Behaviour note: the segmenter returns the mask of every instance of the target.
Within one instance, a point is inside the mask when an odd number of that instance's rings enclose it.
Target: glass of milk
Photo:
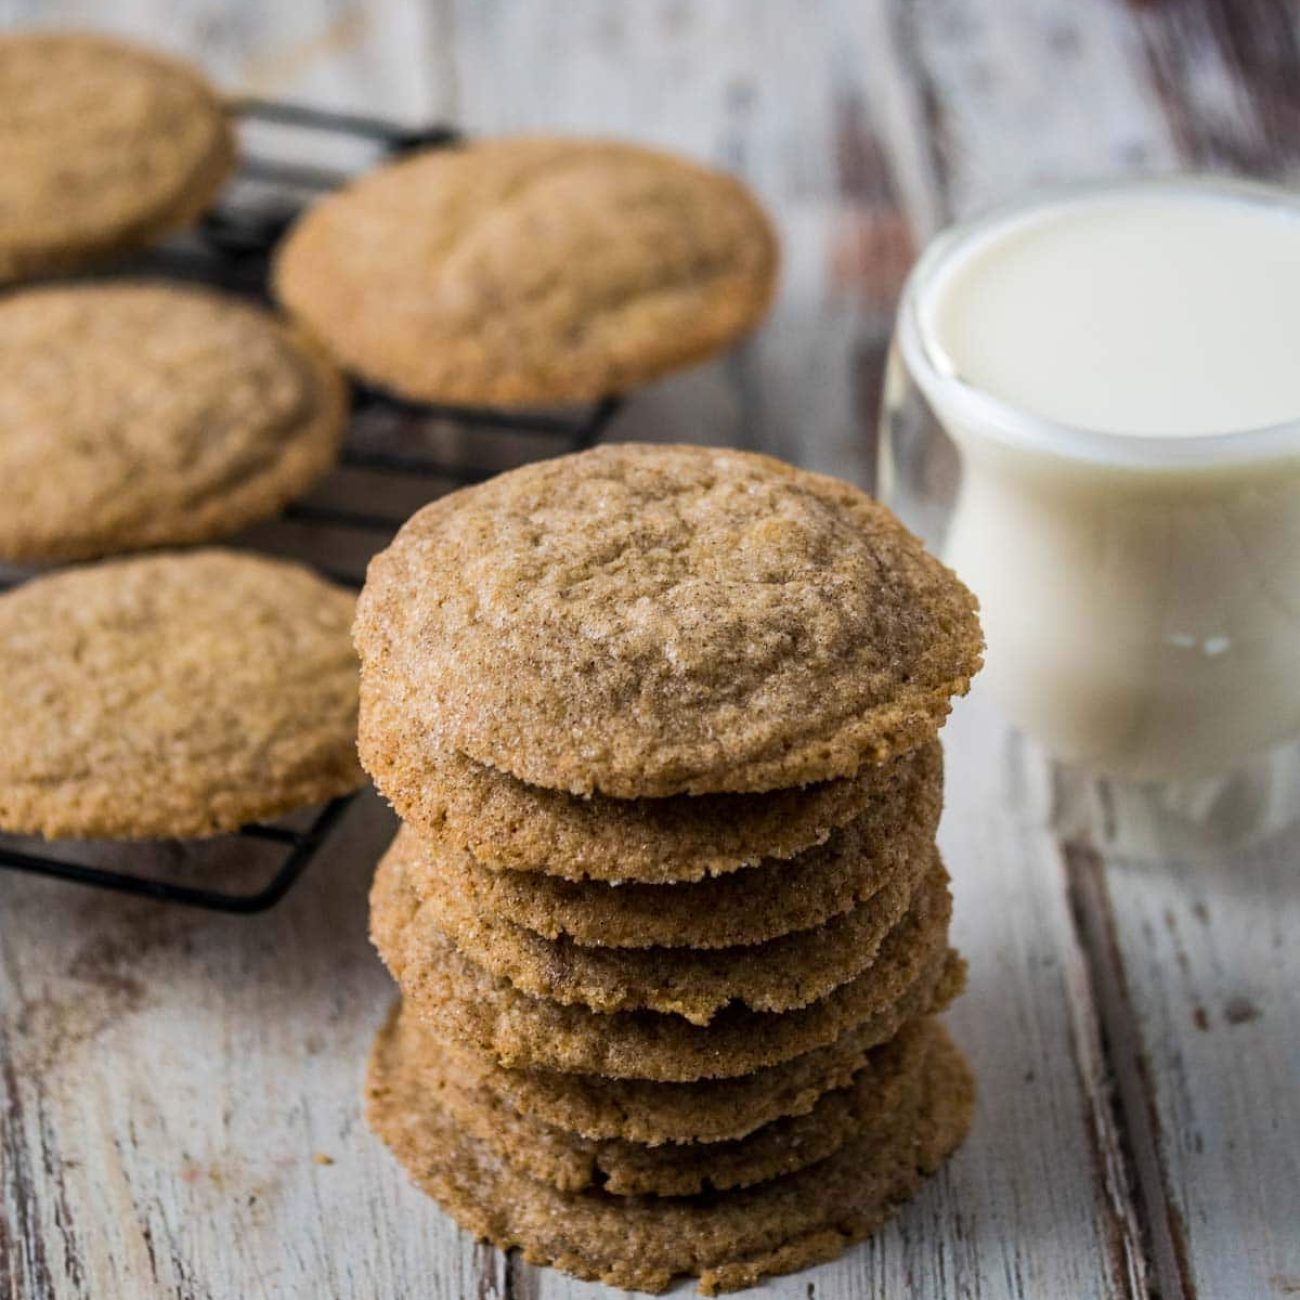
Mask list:
[[[919,260],[904,292],[886,387],[880,474],[881,493],[948,561],[979,596],[989,649],[978,687],[1070,771],[1104,777],[1107,799],[1140,797],[1164,821],[1203,841],[1253,835],[1300,813],[1295,740],[1300,734],[1300,197],[1275,188],[1216,179],[1173,178],[1067,189],[992,214],[942,234]]]

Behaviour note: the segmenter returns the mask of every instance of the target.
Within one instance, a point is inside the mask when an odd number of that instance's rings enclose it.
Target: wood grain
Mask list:
[[[1150,1114],[1153,1149],[1145,1178],[1157,1178],[1172,1258],[1164,1266],[1165,1294],[1195,1298],[1295,1295],[1300,1286],[1300,1029],[1300,1007],[1294,995],[1300,973],[1294,934],[1297,900],[1296,839],[1292,836],[1217,859],[1151,864],[1113,862],[1092,872],[1113,922],[1115,952],[1136,1031],[1130,1068]]]
[[[1199,167],[1263,176],[1286,174],[1300,161],[1300,90],[1297,86],[1297,70],[1300,66],[1300,12],[1295,5],[1258,0],[1193,0],[1189,3],[1172,3],[1167,0],[1130,0],[1151,83],[1160,98],[1181,162]]]
[[[198,0],[8,0],[6,21],[102,23],[200,56],[226,87],[421,120],[451,117],[473,130],[556,129],[628,135],[682,149],[742,172],[774,211],[787,253],[781,296],[771,323],[739,354],[639,393],[615,435],[750,445],[868,483],[874,459],[874,413],[895,295],[916,249],[939,224],[1042,181],[1195,165],[1293,176],[1300,147],[1297,9],[1260,0],[1091,0],[691,0],[308,0],[290,7]],[[957,892],[956,937],[971,961],[971,987],[949,1019],[980,1074],[977,1128],[956,1161],[882,1234],[838,1263],[771,1284],[770,1295],[848,1297],[1280,1297],[1300,1291],[1297,971],[1295,837],[1228,860],[1134,866],[1058,840],[1048,828],[1054,773],[990,714],[976,692],[949,726],[949,805],[941,836]],[[363,1125],[358,1097],[365,1053],[392,991],[365,938],[365,884],[393,822],[373,799],[357,805],[329,852],[276,911],[251,921],[177,912],[35,880],[0,875],[0,1297],[514,1297],[595,1297],[603,1292],[473,1243],[415,1191]],[[273,523],[250,539],[346,567],[363,560],[369,540]],[[320,492],[401,513],[419,503],[340,476]],[[446,451],[507,462],[515,450],[435,429]],[[316,159],[313,145],[270,132],[265,142]]]

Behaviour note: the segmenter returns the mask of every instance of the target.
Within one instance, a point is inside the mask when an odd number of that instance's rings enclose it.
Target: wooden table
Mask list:
[[[741,443],[868,482],[881,363],[899,280],[926,235],[950,217],[1047,179],[1195,166],[1282,176],[1300,164],[1300,37],[1295,6],[1258,0],[823,0],[445,0],[271,5],[129,0],[112,11],[119,26],[202,54],[227,86],[406,116],[454,118],[473,131],[545,127],[618,133],[673,145],[744,172],[774,209],[786,243],[785,289],[772,322],[742,354],[642,393],[627,408],[614,434]],[[1300,1294],[1300,975],[1297,837],[1214,862],[1135,865],[1058,843],[1037,816],[1053,773],[989,713],[976,692],[949,726],[949,799],[941,840],[957,885],[956,940],[971,960],[971,987],[949,1018],[979,1075],[981,1094],[973,1137],[947,1170],[886,1231],[838,1263],[770,1284],[773,1296],[1215,1300]],[[17,876],[0,877],[0,1294],[31,1300],[47,1297],[592,1297],[599,1291],[476,1245],[415,1191],[360,1119],[363,1058],[393,990],[365,938],[365,889],[392,818],[370,797],[355,806],[327,856],[275,912],[248,920],[191,913]],[[86,18],[101,8],[88,0],[10,0],[15,22]]]

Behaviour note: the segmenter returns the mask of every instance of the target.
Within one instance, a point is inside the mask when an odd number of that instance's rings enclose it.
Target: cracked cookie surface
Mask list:
[[[277,254],[275,292],[349,370],[402,395],[428,401],[506,406],[570,403],[605,397],[706,358],[729,345],[758,322],[772,299],[778,258],[775,235],[761,208],[741,182],[679,157],[634,145],[585,139],[504,137],[433,150],[381,167],[319,203],[299,221]]]

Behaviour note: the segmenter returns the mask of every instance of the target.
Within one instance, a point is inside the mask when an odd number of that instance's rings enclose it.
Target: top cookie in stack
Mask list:
[[[654,1290],[689,1272],[707,1289],[733,1287],[831,1255],[873,1228],[962,1137],[971,1085],[959,1055],[930,1017],[961,985],[960,962],[946,946],[950,898],[933,842],[942,796],[936,730],[980,663],[981,640],[972,596],[881,507],[851,486],[739,451],[624,445],[534,465],[427,506],[372,565],[354,631],[362,660],[361,755],[407,824],[380,867],[372,897],[372,931],[406,999],[377,1042],[370,1081],[372,1122],[423,1185],[478,1234],[588,1277]]]

